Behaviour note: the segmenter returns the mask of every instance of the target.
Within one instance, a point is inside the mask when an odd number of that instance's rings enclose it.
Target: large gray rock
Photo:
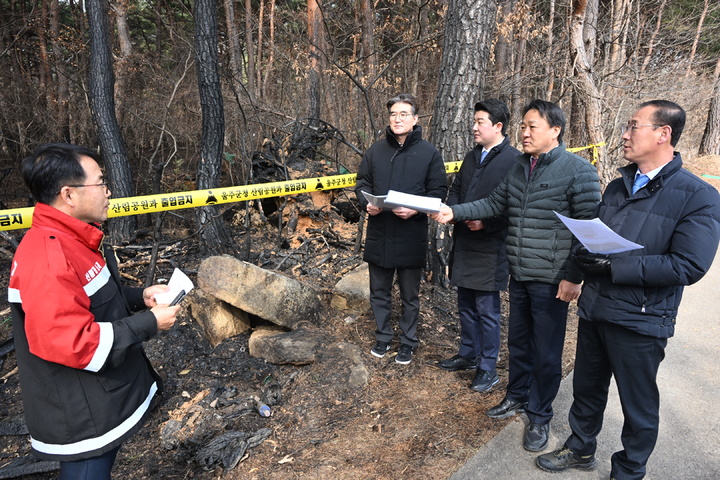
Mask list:
[[[201,289],[213,296],[251,314],[256,315],[275,324],[294,329],[302,322],[308,321],[314,324],[319,318],[320,302],[317,293],[310,287],[296,280],[278,273],[266,270],[230,256],[211,256],[201,263],[198,273],[198,284]]]
[[[188,297],[189,301],[188,304],[191,315],[201,327],[205,336],[214,348],[225,339],[243,333],[252,327],[249,319],[247,313],[237,308],[210,295],[205,294],[201,289],[198,288],[193,290]]]
[[[369,271],[367,263],[366,262],[349,272],[335,285],[331,301],[331,305],[335,310],[347,311],[360,314],[366,312],[370,307],[369,299],[370,295],[369,284]]]
[[[273,364],[290,364],[301,365],[315,362],[317,351],[322,342],[322,333],[306,330],[302,328],[288,332],[276,327],[263,326],[254,330],[249,339],[249,352],[251,356],[262,358]]]

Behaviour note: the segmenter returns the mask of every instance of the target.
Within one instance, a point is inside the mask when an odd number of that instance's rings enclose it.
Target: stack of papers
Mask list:
[[[439,198],[415,195],[389,190],[387,195],[376,196],[363,191],[363,194],[370,204],[379,208],[392,209],[400,207],[406,207],[420,212],[433,214],[439,212],[443,201]]]

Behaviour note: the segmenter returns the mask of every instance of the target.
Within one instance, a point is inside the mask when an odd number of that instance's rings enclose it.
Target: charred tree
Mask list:
[[[201,157],[198,163],[197,188],[203,190],[219,187],[224,139],[224,112],[218,68],[218,30],[215,0],[196,0],[194,6],[196,63],[198,75],[198,84],[202,115]],[[234,242],[227,229],[217,206],[208,199],[207,205],[195,209],[196,224],[204,250],[211,255],[236,253]]]
[[[112,192],[117,197],[129,197],[134,195],[132,176],[127,154],[115,112],[113,59],[111,49],[112,42],[109,35],[108,8],[108,0],[98,0],[86,3],[90,42],[89,91],[89,101],[92,118],[95,126]],[[110,219],[108,223],[109,231],[109,240],[113,243],[126,242],[134,238],[137,228],[137,218],[133,216],[124,216]]]
[[[308,56],[309,65],[308,74],[308,85],[309,115],[311,123],[320,118],[321,108],[321,94],[320,53],[322,13],[316,0],[308,0],[307,4],[308,40],[309,45]]]

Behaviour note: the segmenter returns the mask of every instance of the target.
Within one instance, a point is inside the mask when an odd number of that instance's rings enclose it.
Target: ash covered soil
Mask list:
[[[447,372],[435,367],[438,360],[457,354],[459,332],[455,291],[424,281],[421,288],[420,344],[411,364],[404,366],[394,362],[397,340],[388,356],[379,360],[368,353],[374,341],[374,319],[369,312],[357,316],[330,308],[331,288],[347,271],[363,261],[351,251],[358,224],[346,221],[336,208],[325,208],[326,215],[300,215],[295,235],[280,240],[272,221],[255,221],[249,230],[240,220],[232,222],[238,245],[250,240],[250,261],[265,268],[274,269],[316,287],[323,304],[322,318],[314,328],[324,338],[315,363],[303,366],[274,365],[248,355],[248,333],[227,339],[213,349],[186,308],[174,328],[145,343],[147,355],[165,380],[165,396],[143,428],[121,448],[113,471],[116,479],[446,479],[511,420],[490,420],[483,413],[502,399],[508,376],[506,342],[507,304],[504,300],[502,346],[498,369],[501,381],[490,393],[478,394],[468,388],[475,372]],[[218,465],[200,465],[181,447],[169,445],[164,431],[169,419],[209,417],[207,438],[230,432],[256,433],[269,428],[269,436],[258,445],[247,449],[236,467],[227,470]],[[28,435],[10,435],[2,426],[14,425],[23,414],[14,352],[1,359],[0,386],[0,468],[29,454]],[[193,277],[202,259],[195,241],[179,228],[162,249],[156,278],[169,278],[175,265]],[[128,285],[143,283],[152,245],[149,239],[140,237],[136,243],[116,250]],[[355,344],[361,349],[361,360],[368,372],[368,385],[357,388],[347,384],[349,364],[335,346],[339,341]],[[242,399],[266,393],[271,386],[280,395],[270,417],[261,417],[253,408],[242,408]],[[576,320],[572,304],[563,359],[564,374],[573,368]],[[6,296],[0,296],[0,342],[8,339],[13,331]],[[697,163],[696,173],[718,174],[719,156]],[[10,259],[0,251],[0,288],[6,293]],[[56,471],[16,477],[26,479],[57,479]],[[348,198],[342,194],[332,202]],[[3,243],[4,251],[13,250]]]

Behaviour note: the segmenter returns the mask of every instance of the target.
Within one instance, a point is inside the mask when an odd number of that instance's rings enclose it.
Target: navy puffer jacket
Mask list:
[[[640,249],[611,255],[611,276],[587,276],[578,305],[578,315],[586,320],[613,323],[651,337],[666,338],[673,336],[677,314],[684,286],[697,282],[710,268],[717,250],[720,237],[720,196],[715,189],[683,168],[680,154],[676,153],[675,158],[661,170],[659,174],[634,195],[630,194],[637,166],[632,164],[620,169],[622,177],[608,184],[598,211],[598,217],[613,230],[625,238],[644,246]]]

